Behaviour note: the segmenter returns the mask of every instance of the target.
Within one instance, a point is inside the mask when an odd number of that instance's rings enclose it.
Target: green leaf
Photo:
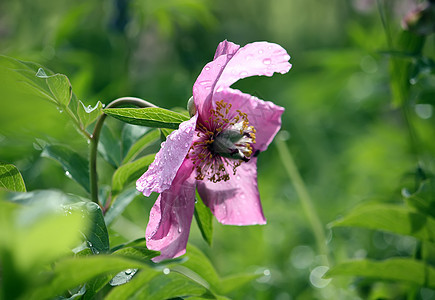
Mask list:
[[[402,190],[402,194],[407,204],[415,208],[424,214],[428,214],[435,218],[435,183],[433,178],[430,178],[423,181],[415,193],[411,193],[406,189]]]
[[[160,134],[158,130],[152,130],[147,133],[136,142],[130,147],[122,162],[122,164],[124,164],[130,162],[136,158],[143,151],[147,148],[152,145],[157,141],[159,140]]]
[[[423,286],[434,288],[435,286],[435,268],[420,261],[409,258],[392,258],[384,261],[362,260],[351,261],[339,264],[328,271],[325,275],[325,277],[332,277],[341,275],[354,276],[361,276],[383,280],[399,281],[403,281]]]
[[[115,109],[107,108],[109,109],[104,109],[104,113],[125,122],[136,125],[140,125],[149,127],[162,128],[177,129],[180,124],[189,119],[186,116],[172,111],[160,108],[140,108],[136,109],[132,108],[113,108]]]
[[[124,123],[124,124],[121,135],[122,156],[124,159],[129,150],[133,144],[134,144],[146,134],[149,130],[149,128],[141,126]]]
[[[197,248],[190,244],[188,244],[187,249],[185,256],[184,256],[187,260],[180,264],[183,266],[194,272],[206,281],[210,286],[211,290],[219,291],[220,287],[220,278],[215,269],[208,258]]]
[[[61,164],[62,167],[66,173],[66,175],[70,177],[78,183],[88,192],[90,192],[89,171],[89,165],[88,161],[69,148],[65,146],[59,145],[49,145],[44,148],[40,156],[53,159]]]
[[[12,191],[20,192],[24,192],[27,190],[26,189],[23,178],[17,168],[12,164],[11,164],[0,162],[0,189],[4,189]]]
[[[396,205],[382,204],[370,204],[357,207],[342,219],[335,221],[330,225],[335,226],[350,226],[367,228],[371,229],[388,231],[398,234],[413,236],[420,240],[435,241],[435,219],[434,219],[428,215],[408,209],[408,208]]]
[[[60,191],[52,190],[43,190],[24,193],[10,193],[6,199],[17,203],[24,204],[28,207],[33,207],[27,216],[22,213],[28,220],[44,218],[49,213],[61,211],[65,211],[66,214],[72,212],[78,212],[81,216],[82,220],[84,220],[90,225],[81,231],[81,236],[85,237],[87,244],[94,253],[109,252],[109,239],[107,230],[102,212],[99,206],[87,199],[71,194],[66,194]]]
[[[129,247],[125,247],[115,251],[112,255],[117,255],[134,259],[147,263],[151,260],[150,259],[159,255],[161,254],[159,252],[147,249],[145,246],[131,246]]]
[[[13,254],[14,264],[18,270],[29,272],[36,270],[46,264],[71,253],[71,248],[80,243],[81,236],[80,232],[84,232],[88,226],[87,220],[83,220],[81,213],[76,210],[67,210],[59,206],[57,210],[53,210],[41,203],[41,207],[30,206],[22,207],[15,216],[15,220],[7,227],[11,234],[11,238],[8,243]],[[39,210],[45,209],[43,215]],[[12,228],[11,224],[15,224]]]
[[[197,196],[197,202],[196,200],[195,206],[194,215],[203,238],[211,247],[212,242],[213,228],[213,215],[210,210],[203,202],[197,192],[196,198]]]
[[[101,102],[99,100],[97,103],[94,107],[90,106],[85,106],[82,101],[79,100],[79,104],[77,107],[77,114],[79,117],[80,121],[83,126],[83,128],[85,128],[92,123],[103,113],[102,110],[103,107]]]
[[[81,202],[70,205],[71,208],[79,210],[82,212],[82,216],[90,220],[90,229],[83,233],[87,241],[87,244],[94,254],[104,253],[109,251],[110,247],[109,242],[109,237],[104,218],[100,207],[96,203],[92,202]]]
[[[412,60],[408,57],[413,56],[417,57],[420,56],[423,48],[425,37],[417,35],[404,29],[400,34],[397,45],[395,50],[400,51],[398,52],[404,56],[391,56],[390,72],[391,78],[391,87],[393,99],[393,104],[397,107],[405,104],[408,100],[410,91],[411,66]]]
[[[131,268],[140,268],[145,271],[152,270],[146,265],[137,260],[129,259],[125,257],[109,255],[96,255],[92,256],[75,258],[68,258],[58,261],[54,266],[53,270],[47,274],[47,278],[41,278],[41,283],[39,287],[31,291],[22,299],[45,299],[54,297],[61,294],[66,291],[80,285],[100,275],[115,273]]]
[[[111,129],[107,125],[103,126],[101,131],[100,138],[98,146],[98,151],[104,159],[114,167],[116,168],[120,165],[121,159],[121,154],[120,143],[119,138],[115,137]]]
[[[42,96],[50,102],[57,103],[53,96],[50,90],[45,81],[43,81],[35,75],[41,66],[37,64],[30,62],[26,62],[15,59],[10,57],[4,56],[0,56],[0,65],[9,69],[15,72],[21,76],[23,80],[23,82],[31,87]]]
[[[156,270],[147,270],[141,272],[136,275],[132,281],[130,281],[128,285],[119,286],[111,290],[109,294],[104,299],[109,300],[114,299],[112,300],[130,299],[135,298],[139,299],[138,295],[142,290],[146,290],[150,281],[157,276],[163,273]],[[148,299],[146,296],[144,299]]]
[[[161,136],[160,134],[161,140],[161,141],[165,141],[168,135],[170,135],[173,131],[173,129],[161,128],[160,130]]]
[[[154,161],[155,154],[150,154],[139,159],[135,161],[123,165],[117,169],[113,175],[112,180],[112,193],[116,195],[124,188],[124,186],[132,181],[136,181],[147,169],[149,165]]]
[[[98,299],[100,298],[94,296],[100,291],[100,290],[110,282],[113,277],[112,273],[109,274],[101,275],[97,277],[86,282],[85,289],[86,287],[86,292],[81,299],[84,300],[89,300]]]
[[[139,299],[146,299],[153,300],[168,299],[177,297],[200,296],[208,292],[206,288],[184,276],[175,272],[171,272],[165,276],[161,271],[146,272],[142,271],[137,275],[128,284],[116,287],[109,294],[106,298],[106,300],[115,299],[130,299],[134,298]]]
[[[112,223],[114,219],[118,216],[122,214],[125,209],[131,202],[139,193],[137,191],[135,187],[132,188],[128,189],[127,189],[119,194],[119,195],[114,196],[114,198],[110,208],[104,216],[107,226]]]
[[[56,102],[63,107],[67,107],[71,99],[72,95],[72,88],[69,80],[67,76],[62,74],[47,75],[43,69],[39,68],[36,76],[40,78],[46,79],[47,84]]]
[[[118,286],[126,283],[130,281],[136,273],[137,273],[138,269],[128,269],[123,271],[122,271],[115,275],[109,282],[111,286]]]

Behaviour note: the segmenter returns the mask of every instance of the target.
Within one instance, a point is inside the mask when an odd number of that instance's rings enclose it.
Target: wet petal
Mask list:
[[[212,96],[216,83],[220,76],[222,72],[224,67],[229,60],[227,55],[221,55],[211,62],[206,65],[201,72],[193,86],[193,96],[195,105],[199,113],[199,122],[203,123],[202,121],[206,120],[210,114]]]
[[[290,58],[285,49],[278,45],[273,43],[263,42],[256,42],[247,45],[238,50],[226,65],[217,83],[216,87],[230,87],[235,82],[243,78],[258,75],[272,76],[274,72],[277,72],[283,74],[288,72],[292,65],[288,62]]]
[[[150,213],[149,222],[146,229],[146,235],[147,247],[152,250],[160,251],[161,255],[152,260],[156,262],[166,259],[177,257],[184,254],[188,239],[194,209],[195,197],[195,180],[192,171],[193,166],[190,160],[185,160],[179,169],[177,174],[170,189],[165,191],[159,196]]]
[[[191,118],[191,119],[180,124],[179,129],[172,132],[167,138],[166,142],[162,143],[160,151],[156,155],[154,162],[149,167],[147,171],[137,180],[136,185],[137,190],[141,192],[146,196],[150,196],[151,192],[156,192],[160,193],[168,189],[171,185],[177,172],[185,158],[193,141],[197,118],[197,114]]]
[[[234,43],[225,40],[220,43],[219,44],[215,53],[214,60],[221,55],[225,54],[229,54],[231,56],[235,54],[238,50],[240,47],[240,46]]]
[[[256,130],[256,142],[253,146],[254,150],[265,151],[281,127],[281,116],[284,111],[284,108],[276,105],[269,101],[264,101],[248,94],[242,93],[241,91],[229,88],[218,90],[213,96],[216,101],[221,100],[232,105],[232,111],[240,110],[242,112],[247,114],[249,122]]]
[[[236,169],[236,175],[230,174],[230,180],[216,183],[206,180],[198,181],[197,184],[198,191],[204,202],[211,210],[219,222],[230,225],[246,225],[265,224],[266,220],[263,214],[257,184],[256,158],[252,158],[249,162],[243,163]]]

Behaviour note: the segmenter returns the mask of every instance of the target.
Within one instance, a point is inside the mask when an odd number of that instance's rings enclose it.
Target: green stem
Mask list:
[[[321,254],[323,258],[322,262],[325,266],[329,266],[329,254],[324,228],[314,206],[305,184],[298,170],[291,154],[283,139],[278,135],[275,140],[281,160],[294,187],[300,199],[302,208],[312,228],[315,238],[319,254]]]
[[[107,115],[104,112],[98,119],[93,131],[92,135],[90,137],[91,144],[90,145],[90,159],[89,161],[90,179],[91,200],[99,205],[98,194],[98,189],[97,166],[97,151],[100,134],[105,119]],[[115,100],[109,103],[105,108],[105,109],[118,107],[127,104],[134,105],[141,108],[152,107],[158,107],[153,104],[149,102],[139,98],[133,97],[123,97]]]

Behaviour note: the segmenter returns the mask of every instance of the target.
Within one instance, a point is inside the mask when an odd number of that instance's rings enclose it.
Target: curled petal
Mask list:
[[[191,118],[191,119],[180,124],[179,129],[172,132],[167,138],[166,142],[162,143],[160,151],[156,155],[155,159],[146,172],[137,180],[136,185],[137,190],[141,192],[146,196],[150,196],[151,192],[156,192],[160,193],[168,189],[171,185],[178,171],[188,152],[193,140],[197,118],[197,114]]]
[[[266,220],[263,214],[257,184],[256,159],[254,156],[249,162],[243,163],[236,169],[236,175],[230,174],[230,180],[215,183],[205,180],[197,182],[198,191],[203,201],[210,209],[220,223],[230,225],[246,225],[265,224]]]
[[[185,160],[179,169],[177,174],[170,189],[163,192],[158,198],[150,212],[149,222],[146,229],[146,235],[147,247],[152,250],[160,251],[161,255],[152,259],[156,262],[166,259],[177,257],[185,253],[194,209],[195,197],[195,182],[192,170],[193,165],[190,160]]]
[[[213,96],[215,100],[222,100],[230,104],[231,104],[233,113],[237,110],[247,114],[249,122],[256,130],[256,142],[253,146],[254,150],[265,151],[281,127],[281,116],[285,109],[269,101],[264,101],[256,97],[231,88],[225,88],[217,91]]]
[[[193,86],[193,96],[195,105],[199,113],[199,123],[205,123],[202,121],[207,120],[210,113],[211,103],[212,97],[212,93],[215,87],[216,83],[220,76],[222,72],[224,67],[228,61],[227,55],[224,54],[219,56],[213,61],[209,63],[204,67]]]
[[[278,45],[273,43],[263,42],[255,42],[246,45],[237,51],[231,59],[227,63],[217,83],[216,87],[230,87],[232,84],[240,79],[252,76],[259,75],[272,76],[274,72],[277,72],[283,74],[288,72],[292,65],[288,62],[290,58],[285,49]]]
[[[240,47],[240,46],[234,43],[225,40],[221,42],[220,42],[218,46],[214,56],[214,60],[221,55],[225,54],[229,54],[230,57],[236,53]]]

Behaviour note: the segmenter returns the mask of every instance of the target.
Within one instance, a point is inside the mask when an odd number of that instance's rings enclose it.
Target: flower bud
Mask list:
[[[187,109],[189,113],[190,117],[193,117],[196,113],[197,112],[194,101],[193,96],[188,100],[187,107]]]
[[[402,21],[402,25],[404,29],[415,33],[421,35],[428,35],[435,32],[435,3],[432,1],[431,1],[420,4],[418,7],[407,14]]]

